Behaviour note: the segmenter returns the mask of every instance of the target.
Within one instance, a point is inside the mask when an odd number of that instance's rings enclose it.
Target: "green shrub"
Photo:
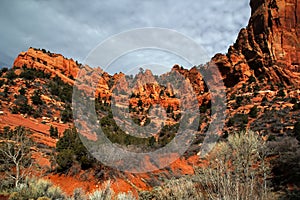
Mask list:
[[[242,86],[242,91],[245,92],[246,92],[246,84],[244,82]]]
[[[46,197],[40,197],[36,200],[52,200],[50,198]]]
[[[50,137],[57,138],[58,138],[58,130],[56,126],[55,128],[51,125],[49,130],[50,136]]]
[[[68,104],[65,104],[64,109],[60,114],[61,114],[61,120],[64,122],[71,122],[72,118],[73,120],[73,115],[70,104],[66,103]]]
[[[281,190],[287,188],[288,183],[289,184],[299,188],[300,186],[300,161],[299,163],[300,157],[300,148],[299,141],[294,138],[295,137],[291,137],[285,136],[287,137],[281,137],[274,141],[268,143],[268,147],[270,152],[277,157],[271,160],[271,166],[273,177],[272,175],[272,180],[275,190]],[[282,199],[287,199],[286,197]]]
[[[69,169],[73,165],[73,161],[74,153],[71,149],[65,149],[60,152],[59,153],[56,158],[56,161],[59,167],[58,168],[59,171],[65,171]]]
[[[15,101],[14,102],[17,107],[17,109],[14,109],[14,112],[21,112],[19,113],[31,115],[33,113],[33,109],[31,105],[28,105],[28,101],[27,97],[22,95],[18,95]]]
[[[63,134],[63,137],[60,138],[56,145],[57,156],[56,157],[56,161],[58,165],[58,170],[61,171],[66,171],[71,168],[74,163],[77,162],[80,164],[82,169],[86,169],[91,168],[94,162],[95,164],[95,160],[90,154],[82,143],[82,142],[75,128],[69,128],[71,129],[66,129]]]
[[[230,96],[230,100],[232,100],[236,99],[236,95],[234,93]]]
[[[4,93],[4,97],[7,98],[10,93],[9,91],[9,87],[5,87],[3,93]]]
[[[5,84],[5,80],[1,79],[0,82],[0,88]]]
[[[46,180],[42,179],[26,179],[26,182],[13,190],[16,190],[10,195],[9,200],[21,200],[36,199],[40,199],[44,200],[49,199],[59,199],[63,200],[67,198],[66,197],[61,190],[61,189],[55,186],[50,182]]]
[[[31,96],[32,103],[35,105],[43,105],[44,103],[41,98],[41,92],[40,94],[39,90],[35,90],[33,96]]]
[[[247,114],[237,113],[232,117],[228,119],[230,120],[227,121],[227,125],[228,127],[235,126],[240,127],[242,129],[247,125],[248,121],[248,116]]]
[[[26,114],[31,115],[33,113],[33,109],[31,105],[26,104],[22,104],[19,108],[19,112],[22,114]]]
[[[269,165],[266,161],[267,151],[264,141],[256,134],[251,131],[229,135],[227,142],[219,142],[209,156],[210,164],[204,168],[197,168],[194,178],[202,187],[208,196],[208,199],[273,199],[268,182],[270,172]]]
[[[12,80],[16,78],[17,78],[17,76],[14,71],[15,70],[11,69],[7,71],[5,77],[10,80]]]
[[[258,111],[257,106],[253,106],[250,110],[249,115],[250,117],[255,118],[257,117]]]
[[[9,69],[5,67],[1,69],[1,73],[6,73],[8,70]]]
[[[283,89],[281,89],[279,90],[277,95],[280,97],[285,97],[286,95]]]
[[[18,110],[17,106],[13,106],[10,110],[12,114],[18,114],[19,112],[19,108]]]
[[[35,78],[35,73],[33,73],[33,70],[25,69],[24,68],[24,72],[23,70],[19,76],[20,78],[24,78],[26,80],[34,80]]]
[[[300,109],[300,101],[299,103],[295,103],[293,107],[293,111],[296,111]]]
[[[108,182],[103,189],[99,189],[88,195],[89,199],[90,200],[111,200],[113,195],[113,192],[110,187],[110,183]]]
[[[26,93],[26,89],[23,87],[22,86],[19,90],[20,95],[25,95]]]
[[[227,121],[227,126],[230,127],[234,125],[234,118],[229,118],[228,123]]]
[[[243,100],[243,96],[237,96],[236,99],[236,105],[237,107],[241,106]]]
[[[266,96],[265,95],[262,99],[261,105],[264,106],[267,104],[268,100]]]
[[[86,200],[86,197],[84,191],[83,192],[82,188],[76,188],[73,193],[73,200]]]
[[[34,110],[32,115],[34,118],[38,118],[42,116],[43,112],[42,108],[40,107],[38,107],[38,108]]]
[[[195,183],[190,180],[186,178],[181,178],[179,179],[172,179],[167,181],[164,185],[157,187],[150,191],[143,191],[139,193],[139,199],[142,200],[154,199],[159,200],[170,200],[168,199],[175,200],[180,200],[185,199],[194,200],[203,199],[204,197],[202,193],[200,192],[199,188],[196,187]]]
[[[239,122],[244,123],[242,124],[247,124],[248,122],[248,116],[245,114],[235,114],[234,118]]]
[[[143,105],[143,101],[140,99],[139,98],[137,105],[138,107],[142,107]]]
[[[297,140],[300,141],[300,122],[296,122],[294,125],[294,134]]]
[[[52,199],[61,199],[65,198],[65,196],[61,189],[60,188],[55,186],[51,186],[50,189],[49,187],[46,193],[46,195]]]
[[[1,193],[3,191],[8,191],[12,188],[14,187],[14,181],[11,179],[2,179],[0,182],[0,189]],[[0,165],[1,166],[1,170],[0,170],[1,172],[5,172],[6,171],[6,167],[2,165]]]
[[[58,96],[62,102],[69,103],[71,103],[72,99],[72,97],[73,87],[67,83],[64,82],[60,77],[56,76],[49,82],[48,86],[52,95]]]
[[[250,83],[256,82],[256,80],[254,76],[250,76],[248,80],[249,84]]]
[[[255,85],[253,89],[254,92],[258,92],[260,89],[261,88],[257,85]]]
[[[116,200],[136,200],[136,196],[135,198],[131,192],[127,192],[129,193],[119,193],[116,198]]]

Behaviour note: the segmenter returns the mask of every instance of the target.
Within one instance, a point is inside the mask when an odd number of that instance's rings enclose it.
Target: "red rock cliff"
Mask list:
[[[68,59],[63,56],[60,54],[52,53],[32,48],[29,48],[27,52],[23,52],[18,55],[14,62],[14,67],[22,67],[25,65],[29,68],[34,68],[45,71],[46,73],[50,73],[53,76],[57,75],[61,78],[66,82],[73,84],[75,82],[70,78],[72,77],[76,77],[79,70],[79,64],[72,59]]]
[[[299,39],[300,31],[300,5],[299,0],[250,0],[251,12],[251,16],[248,26],[242,29],[239,34],[235,44],[230,47],[226,55],[220,54],[215,55],[212,59],[218,66],[224,79],[224,82],[227,87],[232,87],[241,81],[246,81],[250,76],[254,76],[258,79],[262,78],[273,83],[281,83],[298,87],[300,84],[300,43]],[[36,49],[31,48],[26,52],[21,53],[14,62],[14,66],[22,67],[25,64],[30,67],[44,70],[60,77],[69,83],[73,83],[71,76],[75,77],[79,70],[78,64],[71,59],[65,59],[62,55],[58,54],[47,53]],[[184,74],[196,85],[198,84],[197,92],[203,91],[204,87],[201,78],[196,69],[186,70],[179,71]]]
[[[236,43],[230,47],[227,55],[217,54],[213,59],[217,64],[224,77],[224,81],[227,86],[234,86],[238,81],[248,79],[249,76],[254,75],[257,77],[262,76],[273,82],[280,82],[286,85],[290,85],[299,86],[300,80],[300,43],[299,39],[300,33],[300,2],[297,0],[251,0],[250,4],[252,11],[248,26],[240,31]]]

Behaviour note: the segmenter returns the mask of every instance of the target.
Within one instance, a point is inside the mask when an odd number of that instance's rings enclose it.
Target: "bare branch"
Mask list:
[[[30,154],[28,154],[29,148],[29,139],[27,138],[26,131],[25,129],[21,127],[17,127],[14,131],[14,140],[7,140],[5,141],[1,140],[0,143],[5,145],[1,145],[0,152],[3,156],[2,160],[8,164],[8,165],[13,163],[14,167],[9,169],[8,170],[7,176],[15,180],[15,187],[18,187],[19,182],[26,176],[28,175],[29,171],[28,167],[30,168],[32,163],[26,168],[24,164],[26,160],[31,159]],[[11,170],[14,169],[16,170]]]

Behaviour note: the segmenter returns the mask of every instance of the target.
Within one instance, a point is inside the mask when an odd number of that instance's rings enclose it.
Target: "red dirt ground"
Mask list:
[[[41,120],[37,120],[32,118],[25,118],[20,115],[6,113],[0,117],[0,128],[7,126],[15,127],[18,126],[24,126],[32,130],[32,134],[35,141],[36,142],[44,144],[50,147],[55,147],[57,140],[50,137],[49,134],[50,124],[42,124]],[[87,177],[86,182],[78,177],[84,172],[80,172],[76,177],[56,174],[43,175],[44,172],[41,172],[40,177],[50,180],[56,185],[60,187],[66,194],[71,195],[76,188],[81,188],[88,193],[93,191],[102,187],[104,183],[98,182],[92,177]],[[139,190],[151,190],[151,187],[146,183],[152,178],[147,174],[132,174],[126,173],[120,177],[112,177],[111,186],[115,193],[131,191],[136,197]],[[173,174],[179,175],[192,174],[194,173],[193,166],[205,166],[205,163],[199,161],[199,157],[196,155],[187,159],[183,158],[178,159],[172,163],[169,167]],[[38,165],[42,167],[42,169],[50,169],[51,164],[48,157],[41,152],[35,151],[32,155]],[[54,122],[50,122],[53,126],[58,128],[59,133],[62,134],[64,130],[68,128],[69,124],[61,124]],[[152,173],[157,175],[160,173],[171,173],[166,169],[162,169]],[[149,168],[153,167],[150,161],[144,167]],[[166,162],[168,158],[161,160],[161,162]]]
[[[16,114],[12,114],[7,112],[5,112],[5,114],[1,116],[0,117],[0,128],[2,128],[6,126],[14,127],[19,126],[23,126],[30,129],[33,133],[32,135],[33,135],[35,142],[44,144],[50,147],[55,147],[56,141],[57,140],[50,137],[49,138],[49,134],[50,124],[42,124],[40,121],[42,120],[38,120],[31,118],[25,118],[20,115]],[[51,122],[52,126],[57,127],[58,129],[59,134],[62,135],[63,131],[68,128],[69,124],[62,124],[55,122]]]
[[[74,190],[77,188],[81,188],[88,193],[93,191],[98,188],[96,187],[98,186],[96,182],[90,180],[84,181],[80,181],[75,177],[68,176],[56,174],[52,174],[45,177],[43,178],[50,180],[54,185],[58,186],[68,195],[72,195]]]

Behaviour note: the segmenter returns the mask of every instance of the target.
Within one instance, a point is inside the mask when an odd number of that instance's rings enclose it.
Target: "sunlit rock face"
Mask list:
[[[273,82],[280,82],[286,85],[292,85],[297,86],[300,82],[300,78],[299,74],[300,70],[300,40],[299,42],[300,28],[299,24],[300,18],[300,3],[295,0],[263,0],[259,1],[255,0],[251,0],[250,4],[252,11],[248,26],[241,30],[234,45],[230,47],[227,55],[217,54],[213,59],[219,67],[224,77],[224,81],[227,86],[232,86],[243,80],[247,79],[253,75],[257,77],[262,76]]]

